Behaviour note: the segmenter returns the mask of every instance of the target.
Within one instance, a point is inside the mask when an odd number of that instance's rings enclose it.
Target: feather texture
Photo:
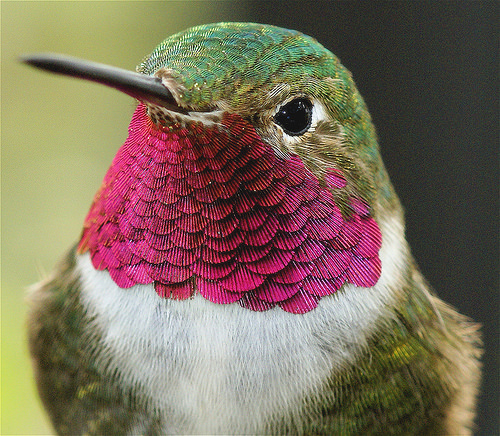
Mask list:
[[[158,294],[167,298],[185,299],[197,292],[214,303],[227,304],[236,302],[252,310],[268,309],[277,305],[290,313],[304,313],[315,308],[321,297],[334,293],[346,282],[363,287],[372,287],[380,277],[381,265],[378,254],[381,244],[381,235],[377,223],[370,215],[370,206],[354,196],[347,216],[342,214],[331,192],[345,187],[347,181],[340,170],[330,169],[326,181],[320,182],[298,157],[277,158],[271,146],[261,140],[252,125],[237,115],[226,114],[218,127],[207,127],[200,124],[165,128],[152,122],[144,105],[140,103],[131,122],[128,138],[113,162],[86,218],[79,253],[89,251],[95,268],[108,271],[118,285],[125,288],[138,284],[154,283]]]

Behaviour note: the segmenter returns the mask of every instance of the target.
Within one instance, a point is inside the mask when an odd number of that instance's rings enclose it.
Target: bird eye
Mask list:
[[[283,129],[288,135],[295,136],[301,135],[307,131],[311,125],[312,119],[312,110],[313,106],[310,100],[303,98],[296,98],[282,106],[274,117],[274,121],[283,128]]]

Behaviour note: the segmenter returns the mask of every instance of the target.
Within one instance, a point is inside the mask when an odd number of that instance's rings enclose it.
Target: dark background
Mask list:
[[[250,19],[299,30],[314,37],[336,54],[351,72],[368,105],[378,132],[383,157],[392,180],[406,210],[407,237],[423,273],[442,298],[483,325],[485,352],[483,360],[485,369],[477,423],[480,435],[499,435],[498,363],[499,348],[498,217],[498,3],[479,1],[379,2],[288,1],[284,2],[250,2]]]
[[[315,37],[338,56],[352,72],[377,126],[383,158],[406,210],[408,240],[423,272],[440,296],[465,314],[482,323],[485,343],[484,376],[477,423],[479,435],[499,435],[498,362],[499,276],[498,263],[498,2],[434,0],[430,2],[409,0],[389,1],[197,1],[60,2],[1,2],[2,112],[2,287],[1,434],[52,434],[35,392],[25,338],[25,289],[47,273],[80,233],[82,221],[110,163],[125,138],[135,104],[132,98],[105,87],[36,71],[17,62],[19,54],[53,51],[131,69],[164,38],[193,25],[221,21],[255,21],[296,29]]]

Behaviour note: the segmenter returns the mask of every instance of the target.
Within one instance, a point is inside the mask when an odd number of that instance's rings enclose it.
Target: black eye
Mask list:
[[[312,117],[312,111],[313,105],[307,98],[297,98],[282,106],[274,118],[275,122],[282,127],[285,132],[290,135],[293,136],[301,135],[307,131],[311,125]]]

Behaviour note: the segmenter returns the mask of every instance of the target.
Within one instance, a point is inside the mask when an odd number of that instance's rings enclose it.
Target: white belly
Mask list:
[[[393,300],[392,284],[398,282],[406,247],[394,233],[401,230],[393,226],[384,233],[384,243],[381,251],[382,275],[377,285],[370,289],[346,285],[342,291],[321,300],[317,308],[303,315],[291,314],[277,308],[262,313],[241,308],[238,304],[220,305],[209,302],[199,295],[189,300],[179,301],[159,298],[151,285],[137,285],[128,289],[120,289],[105,271],[95,271],[87,254],[79,256],[77,263],[83,281],[82,302],[103,334],[103,341],[110,353],[111,364],[108,368],[119,367],[124,385],[140,384],[160,410],[168,416],[165,432],[198,434],[237,433],[256,433],[270,420],[297,411],[304,397],[318,389],[331,374],[351,364],[366,344],[366,339],[380,317],[387,316],[387,308]]]

